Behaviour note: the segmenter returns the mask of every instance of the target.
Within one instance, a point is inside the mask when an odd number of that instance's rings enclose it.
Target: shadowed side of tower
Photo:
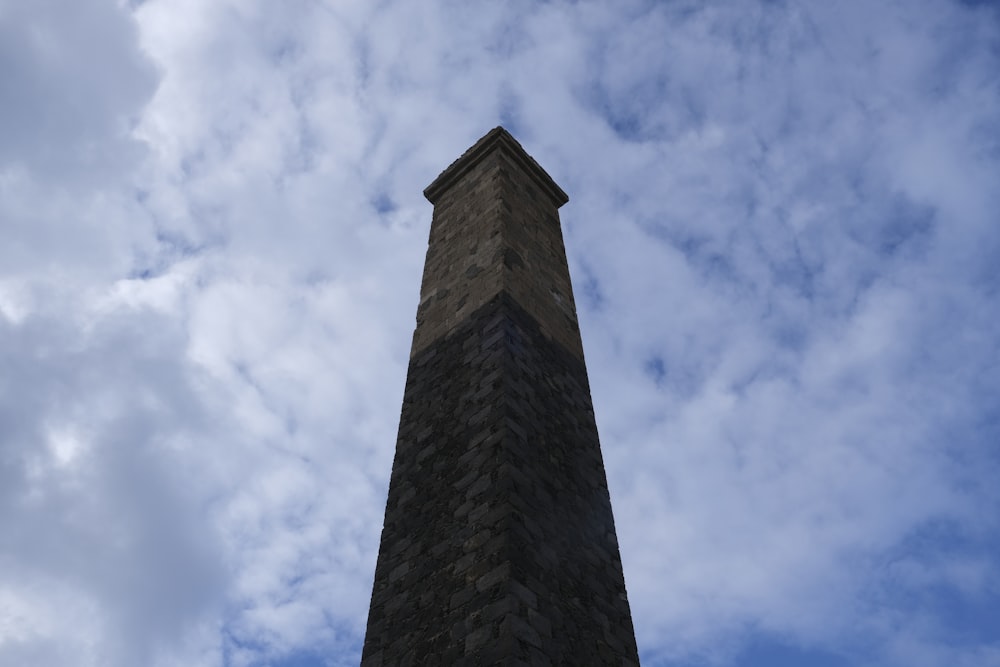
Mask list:
[[[361,665],[638,665],[638,658],[558,215],[567,196],[504,129],[496,128],[483,137],[424,191],[434,211]]]

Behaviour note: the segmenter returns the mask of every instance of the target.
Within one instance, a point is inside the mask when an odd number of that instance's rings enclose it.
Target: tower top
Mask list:
[[[423,193],[435,205],[411,355],[464,322],[468,316],[502,292],[509,295],[538,320],[543,333],[582,358],[583,353],[557,209],[569,198],[546,172],[502,126],[488,132],[432,182]]]
[[[495,150],[502,150],[527,173],[532,177],[537,184],[553,201],[556,207],[560,207],[568,201],[568,196],[554,181],[544,169],[528,154],[517,140],[503,126],[497,126],[481,138],[438,176],[422,193],[433,204],[437,204],[441,196],[479,163],[485,157]]]

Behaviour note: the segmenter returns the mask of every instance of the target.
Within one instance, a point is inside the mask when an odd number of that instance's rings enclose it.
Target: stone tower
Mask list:
[[[568,197],[505,129],[499,127],[489,132],[423,191],[434,209],[361,666],[417,665],[638,665],[638,658],[558,214]]]

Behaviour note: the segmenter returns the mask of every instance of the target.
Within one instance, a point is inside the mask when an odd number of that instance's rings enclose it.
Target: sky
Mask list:
[[[447,0],[0,0],[0,664],[51,667],[335,667],[359,662],[432,209],[420,193],[446,166],[493,126],[504,124],[571,197],[561,216],[638,644],[647,667],[1000,667],[1000,113],[1000,7],[990,2],[857,0],[722,2],[617,0],[466,2]]]

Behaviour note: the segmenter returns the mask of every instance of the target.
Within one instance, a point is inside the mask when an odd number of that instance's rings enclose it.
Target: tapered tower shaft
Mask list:
[[[503,127],[488,133],[435,180],[424,192],[434,210],[363,654],[362,665],[638,665],[638,658],[558,214],[568,197]]]

